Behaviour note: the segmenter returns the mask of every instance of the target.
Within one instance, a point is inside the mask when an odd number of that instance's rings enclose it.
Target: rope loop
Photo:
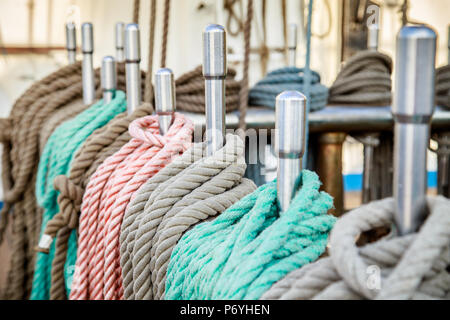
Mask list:
[[[8,118],[4,118],[0,119],[0,142],[5,143],[9,143],[11,140],[12,120]]]

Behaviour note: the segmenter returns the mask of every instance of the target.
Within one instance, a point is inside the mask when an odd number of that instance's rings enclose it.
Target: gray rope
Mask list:
[[[253,106],[265,106],[275,108],[275,100],[277,95],[283,91],[288,90],[296,90],[301,92],[305,92],[305,76],[303,68],[289,67],[278,69],[267,74],[267,76],[257,83],[249,92],[249,104]],[[327,102],[328,96],[328,89],[324,86],[320,84],[320,77],[318,73],[314,71],[311,71],[311,77],[310,98],[311,106],[309,110],[314,111],[324,108]]]
[[[392,226],[394,218],[394,199],[388,198],[370,203],[348,213],[338,220],[331,233],[329,248],[330,256],[288,274],[263,295],[262,299],[450,299],[450,273],[446,270],[450,264],[450,200],[440,196],[427,198],[430,214],[418,233],[398,237],[394,228],[389,235],[362,247],[355,246],[355,240],[361,233],[379,227]],[[375,276],[379,267],[379,286]]]
[[[334,104],[344,103],[346,104],[369,105],[388,105],[391,101],[391,83],[392,61],[390,57],[379,52],[366,50],[359,52],[354,55],[346,62],[329,91],[329,103]]]
[[[440,106],[450,108],[450,64],[445,66],[441,67],[436,70],[436,103]]]
[[[165,291],[165,276],[171,253],[181,236],[195,224],[212,218],[223,211],[256,188],[252,181],[242,178],[246,167],[244,157],[244,145],[241,139],[235,135],[227,135],[227,143],[211,157],[202,158],[205,148],[205,144],[194,144],[192,148],[163,169],[145,184],[141,188],[127,209],[122,225],[120,242],[121,262],[124,291],[125,299],[162,299]]]

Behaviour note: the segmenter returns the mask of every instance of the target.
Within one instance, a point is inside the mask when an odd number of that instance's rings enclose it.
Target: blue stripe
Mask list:
[[[344,190],[347,191],[361,191],[362,189],[362,174],[346,174],[348,175],[344,175]],[[429,171],[427,176],[428,182],[428,188],[436,188],[437,186],[437,172],[435,171]]]

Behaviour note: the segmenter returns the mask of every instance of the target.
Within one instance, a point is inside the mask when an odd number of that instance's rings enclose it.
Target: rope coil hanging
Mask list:
[[[134,192],[147,180],[167,164],[171,162],[172,158],[182,153],[190,146],[193,132],[193,126],[192,122],[179,113],[175,113],[174,122],[165,136],[159,135],[159,129],[158,116],[149,116],[138,119],[131,123],[129,131],[133,138],[117,152],[105,160],[98,168],[90,180],[83,198],[80,220],[77,259],[72,289],[70,295],[71,299],[121,299],[123,295],[120,273],[118,242],[121,222],[126,207],[133,196]]]
[[[250,90],[249,97],[249,103],[253,106],[265,106],[275,108],[275,100],[277,95],[284,90],[294,90],[304,92],[305,90],[305,69],[293,67],[285,67],[268,73],[265,78],[261,80]],[[320,76],[316,71],[311,71],[312,75],[311,80],[310,99],[310,110],[315,111],[324,108],[327,102],[328,96],[328,90],[324,85],[320,84]]]
[[[436,103],[440,106],[450,108],[450,65],[446,65],[436,70]]]
[[[225,146],[217,151],[212,156],[203,157],[205,150],[205,143],[198,143],[144,184],[128,207],[121,228],[120,245],[122,274],[124,281],[124,298],[129,299],[164,299],[166,269],[169,262],[170,254],[178,241],[187,230],[200,222],[210,220],[246,195],[252,192],[256,188],[252,181],[243,178],[245,170],[244,145],[239,136],[228,134]]]
[[[399,237],[394,229],[385,237],[361,247],[356,247],[355,240],[361,233],[379,227],[391,227],[394,221],[394,199],[388,198],[365,205],[346,214],[338,220],[330,235],[330,256],[322,259],[304,268],[293,271],[274,285],[261,297],[264,299],[450,299],[450,274],[447,269],[450,264],[450,216],[448,212],[450,201],[441,196],[427,198],[430,215],[417,233]]]
[[[316,260],[325,250],[328,234],[337,218],[326,214],[332,207],[332,198],[324,192],[319,192],[320,182],[316,174],[307,170],[303,170],[300,190],[292,201],[290,208],[282,214],[278,211],[275,181],[262,186],[232,206],[214,220],[196,226],[185,234],[172,252],[167,272],[165,299],[258,299],[275,282],[293,270]]]
[[[331,104],[337,104],[341,103],[363,105],[388,105],[391,101],[391,83],[392,61],[390,57],[379,52],[367,50],[356,53],[350,58],[339,73],[335,81],[329,90],[329,97],[328,102]]]
[[[73,119],[63,123],[55,130],[45,146],[39,164],[36,186],[36,198],[39,204],[44,210],[42,222],[43,232],[47,226],[48,221],[59,211],[57,204],[57,191],[53,185],[53,181],[56,176],[60,174],[66,175],[70,169],[70,163],[77,150],[89,135],[96,129],[106,124],[116,115],[126,110],[126,101],[125,94],[121,91],[117,91],[116,96],[111,102],[105,105],[101,100],[81,113]],[[32,299],[48,299],[50,290],[51,261],[53,260],[54,251],[53,248],[49,254],[38,253],[33,281],[33,290],[31,296]],[[44,234],[39,245],[42,252],[49,253],[50,249],[49,237]],[[75,233],[72,233],[68,249],[73,251],[76,247],[76,238]],[[41,242],[47,242],[43,248]],[[69,265],[75,262],[67,261]]]

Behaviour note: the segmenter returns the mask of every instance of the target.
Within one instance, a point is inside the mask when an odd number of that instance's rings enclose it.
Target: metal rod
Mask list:
[[[395,202],[395,218],[397,227],[401,235],[415,232],[422,222],[426,214],[427,168],[427,151],[429,140],[430,121],[434,110],[435,52],[436,54],[436,32],[424,26],[405,26],[400,31],[397,38],[395,81],[395,88],[392,111],[395,122],[394,133],[394,180],[393,187]]]
[[[375,24],[370,24],[368,27],[367,46],[368,50],[376,51],[378,50],[379,40],[379,25],[374,23]]]
[[[139,65],[141,59],[140,52],[140,42],[139,27],[137,24],[131,23],[126,26],[125,35],[125,46],[126,68],[126,79],[127,101],[127,108],[129,115],[140,105],[142,100],[141,97],[142,92],[141,83],[141,76],[140,72]]]
[[[103,103],[106,104],[110,103],[114,97],[117,83],[116,82],[116,67],[114,58],[111,56],[105,56],[102,61],[101,76],[101,82],[103,93]]]
[[[82,77],[83,99],[84,104],[88,105],[93,103],[95,99],[95,86],[93,64],[93,52],[94,48],[93,41],[93,27],[91,23],[83,23],[81,28],[82,42],[82,51],[83,55],[82,70]]]
[[[297,24],[291,23],[293,24],[289,24],[288,31],[288,65],[292,67],[296,67],[296,58],[297,38]]]
[[[69,64],[72,64],[76,62],[76,27],[74,23],[72,22],[68,22],[65,27],[66,31],[66,47],[68,56],[68,60]]]
[[[225,131],[225,78],[227,73],[226,52],[226,33],[224,27],[216,24],[210,24],[205,29],[203,33],[203,73],[205,80],[205,102],[206,124],[206,139],[207,143],[206,150],[207,156],[211,155],[218,150],[224,145]]]
[[[275,142],[275,152],[278,158],[277,179],[277,197],[280,209],[283,213],[288,209],[291,201],[297,192],[301,180],[302,158],[305,150],[306,140],[306,97],[297,91],[284,91],[278,95],[276,99]]]
[[[117,22],[115,28],[115,37],[116,57],[116,61],[119,62],[124,62],[125,60],[124,48],[125,44],[125,24],[122,22]]]
[[[174,115],[176,108],[174,75],[171,69],[167,68],[161,68],[156,72],[155,77],[155,108],[158,115],[160,134],[165,135],[168,131],[173,121]]]

